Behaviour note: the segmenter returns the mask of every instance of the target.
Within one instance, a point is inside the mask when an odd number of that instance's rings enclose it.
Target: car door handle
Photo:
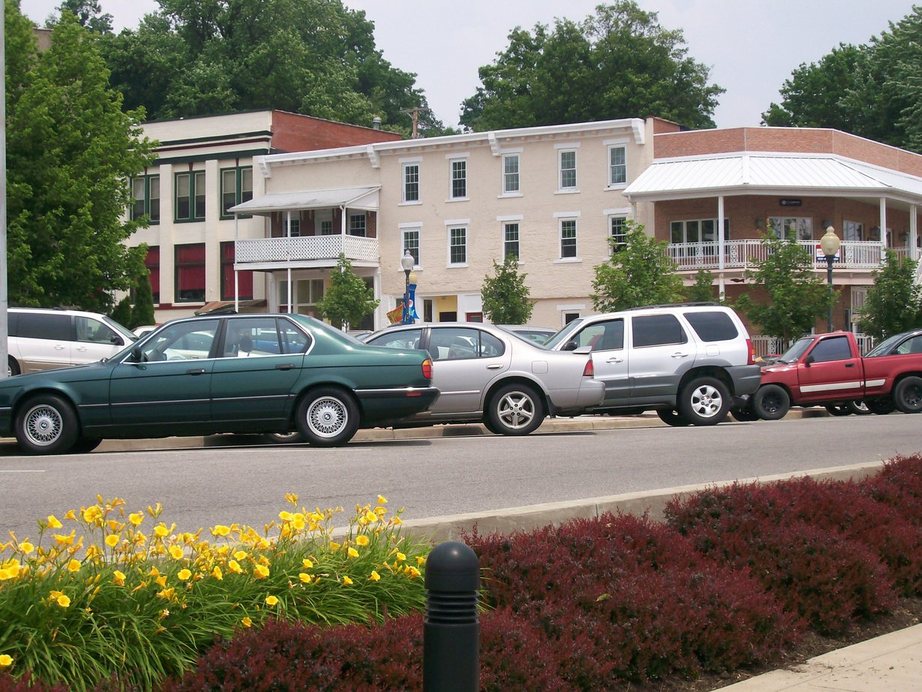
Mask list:
[[[609,363],[622,363],[624,359],[617,357],[610,357],[604,362]]]
[[[195,376],[205,374],[206,370],[203,368],[193,368],[195,369],[191,369],[187,370],[187,374]]]
[[[62,345],[58,344],[59,345],[55,345],[54,348],[56,350],[63,350],[66,348]]]
[[[689,354],[686,352],[675,352],[670,356],[673,358],[684,358],[688,357]]]
[[[280,364],[276,364],[275,369],[282,370],[290,370],[294,368],[294,364],[292,363],[284,363]]]
[[[491,364],[485,367],[488,369],[492,369],[491,370],[503,368],[501,364]]]
[[[855,364],[853,363],[846,363],[845,366],[846,368],[850,368],[855,367]]]

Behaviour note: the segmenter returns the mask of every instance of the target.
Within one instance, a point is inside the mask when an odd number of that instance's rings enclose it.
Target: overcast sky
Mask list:
[[[864,44],[912,11],[913,0],[637,0],[643,9],[658,12],[660,24],[667,29],[683,29],[690,56],[710,68],[710,81],[726,89],[713,116],[718,127],[756,125],[772,101],[779,101],[778,90],[798,65],[816,61],[840,43]],[[601,0],[467,0],[466,4],[441,0],[343,0],[350,9],[363,10],[375,26],[375,40],[385,59],[397,68],[417,74],[417,86],[423,90],[436,116],[446,125],[457,127],[461,101],[473,94],[479,84],[478,67],[489,64],[508,46],[507,33],[517,25],[530,30],[537,23],[552,25],[556,17],[580,20],[591,14]],[[99,0],[103,11],[113,15],[115,28],[136,28],[141,16],[160,7],[154,0]],[[61,0],[21,0],[21,11],[41,25]]]

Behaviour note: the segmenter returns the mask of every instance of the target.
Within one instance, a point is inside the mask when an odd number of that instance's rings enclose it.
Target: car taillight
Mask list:
[[[747,337],[746,341],[748,352],[748,360],[747,364],[752,365],[756,364],[755,357],[755,351],[753,343],[751,339]]]
[[[431,380],[432,378],[432,361],[427,358],[422,363],[422,369],[423,375],[426,379]]]
[[[591,358],[589,358],[584,368],[583,375],[585,377],[594,377],[594,367],[593,362]]]

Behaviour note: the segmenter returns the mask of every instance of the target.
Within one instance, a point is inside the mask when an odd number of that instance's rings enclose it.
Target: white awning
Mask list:
[[[379,207],[379,196],[380,186],[370,187],[346,188],[322,190],[309,190],[268,194],[253,199],[230,208],[229,211],[239,214],[268,214],[273,212],[331,208],[340,207],[370,211],[377,211]]]
[[[905,199],[917,198],[922,202],[922,178],[830,155],[786,155],[745,153],[725,156],[700,157],[655,161],[625,189],[624,194],[633,201],[653,201],[669,199],[738,194],[770,194],[786,192],[803,194],[893,196]]]

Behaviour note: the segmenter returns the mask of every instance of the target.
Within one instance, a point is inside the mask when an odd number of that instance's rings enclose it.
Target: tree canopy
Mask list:
[[[920,287],[914,282],[917,262],[907,258],[902,260],[891,250],[887,250],[885,263],[881,269],[874,272],[874,285],[869,289],[858,324],[863,332],[877,339],[882,339],[897,333],[911,329],[921,324],[920,305]]]
[[[619,0],[611,4],[598,6],[595,13],[579,23],[566,19],[557,19],[553,28],[538,23],[531,32],[517,27],[508,34],[509,45],[491,65],[481,67],[478,74],[482,83],[474,95],[464,101],[461,123],[474,131],[633,117],[659,116],[693,128],[715,127],[712,116],[723,88],[708,83],[709,68],[687,56],[682,30],[667,30],[658,23],[657,13],[641,10],[634,0]]]
[[[143,110],[123,112],[121,95],[108,87],[108,73],[93,34],[81,27],[74,15],[67,12],[53,29],[51,48],[38,54],[30,21],[23,17],[15,0],[7,0],[5,9],[8,64],[7,78],[8,258],[9,299],[12,304],[42,306],[73,306],[106,313],[112,304],[112,291],[128,289],[131,280],[143,267],[140,250],[127,248],[123,243],[140,223],[123,219],[130,197],[127,180],[152,162],[151,143],[142,134]]]
[[[628,220],[625,227],[625,244],[612,254],[610,260],[594,267],[595,277],[592,283],[593,308],[603,313],[647,305],[681,302],[684,296],[683,280],[676,272],[676,265],[666,254],[666,243],[646,234],[641,224]]]
[[[534,305],[530,298],[530,293],[525,281],[527,274],[518,272],[518,259],[510,255],[502,264],[493,261],[494,275],[484,277],[481,289],[481,296],[484,315],[495,324],[525,324],[532,315]]]
[[[373,39],[374,23],[361,11],[348,10],[340,0],[158,0],[159,10],[144,17],[136,30],[124,30],[116,35],[104,31],[102,49],[112,73],[112,84],[122,92],[128,109],[143,105],[152,119],[165,119],[260,109],[279,109],[350,123],[370,126],[375,116],[381,117],[384,128],[409,133],[411,126],[410,109],[421,107],[419,129],[422,134],[441,134],[446,130],[427,108],[425,94],[415,86],[415,75],[393,67],[376,47]],[[93,5],[93,0],[66,0],[76,6]]]
[[[841,44],[815,63],[800,65],[780,89],[781,103],[772,103],[762,117],[766,125],[834,128],[867,138],[916,151],[922,152],[922,39],[922,6],[915,6],[908,15],[877,37],[871,37],[867,44],[858,46]]]
[[[351,262],[341,253],[336,268],[330,273],[330,285],[317,307],[323,317],[328,319],[333,326],[345,329],[349,325],[358,325],[363,319],[374,311],[380,301],[374,298],[373,289],[367,285],[363,279],[354,273]]]

